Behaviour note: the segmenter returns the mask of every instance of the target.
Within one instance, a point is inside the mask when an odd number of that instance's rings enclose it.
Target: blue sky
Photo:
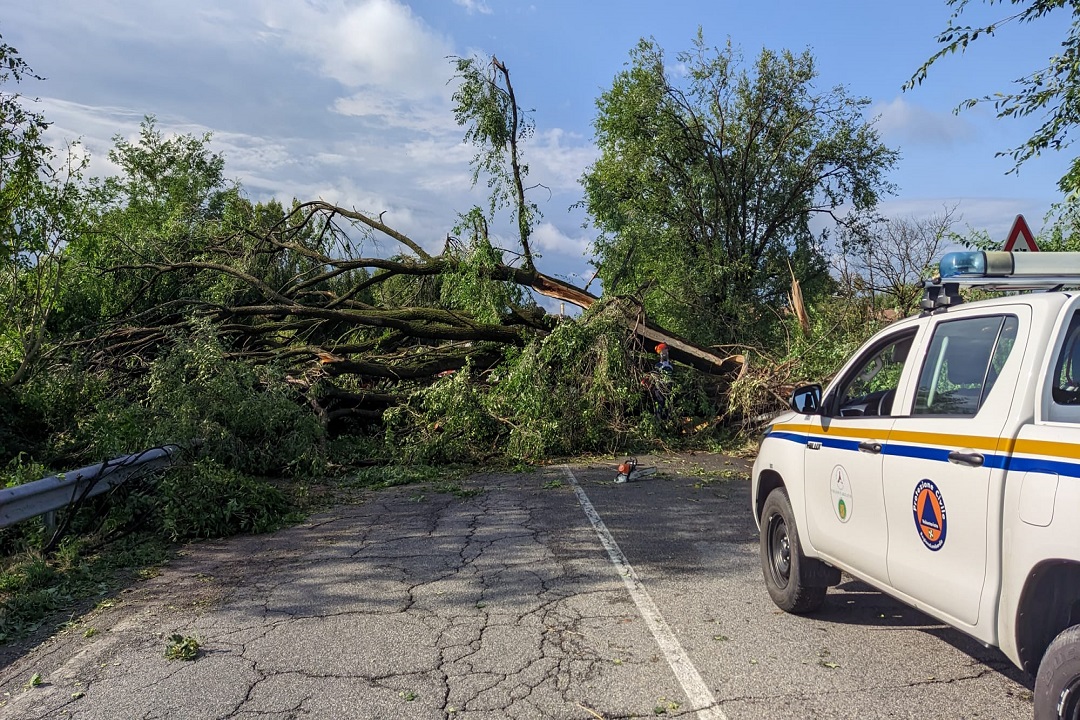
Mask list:
[[[545,216],[534,240],[543,254],[539,269],[581,283],[591,274],[586,261],[592,232],[572,205],[582,198],[577,179],[595,156],[592,126],[596,100],[622,68],[639,37],[653,37],[671,56],[689,47],[700,25],[709,44],[735,43],[751,61],[762,48],[812,51],[819,63],[821,90],[843,84],[851,95],[869,97],[884,142],[903,156],[890,179],[900,190],[881,205],[888,217],[923,217],[955,205],[962,225],[987,230],[1003,240],[1016,214],[1023,213],[1037,233],[1051,204],[1061,198],[1055,183],[1068,165],[1069,151],[1034,159],[1010,176],[1011,161],[993,155],[1026,140],[1035,122],[995,119],[989,106],[952,114],[962,99],[1006,89],[1010,80],[1044,66],[1068,31],[1068,15],[1052,15],[1028,26],[1003,28],[997,36],[941,61],[921,87],[902,93],[901,86],[936,48],[935,38],[951,12],[943,0],[909,0],[901,4],[865,0],[801,0],[621,2],[571,0],[227,0],[0,0],[0,32],[46,81],[23,86],[53,123],[53,141],[80,138],[98,174],[111,171],[106,156],[114,135],[134,136],[142,116],[153,113],[164,132],[214,133],[213,147],[226,156],[226,170],[254,199],[323,199],[378,215],[429,248],[439,249],[457,214],[483,202],[483,187],[470,189],[469,149],[452,117],[449,55],[495,54],[508,66],[521,105],[534,110],[537,134],[524,149],[533,180],[552,190],[534,196]],[[965,21],[997,19],[1008,10],[973,0]],[[494,228],[510,235],[508,218]]]

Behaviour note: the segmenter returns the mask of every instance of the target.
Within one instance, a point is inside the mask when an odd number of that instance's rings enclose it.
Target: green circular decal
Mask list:
[[[833,468],[830,478],[830,492],[834,514],[841,523],[847,523],[850,519],[853,512],[853,499],[850,479],[845,469],[839,465]]]

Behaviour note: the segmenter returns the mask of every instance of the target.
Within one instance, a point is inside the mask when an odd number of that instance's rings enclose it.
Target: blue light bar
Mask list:
[[[941,278],[966,277],[984,277],[986,273],[986,258],[985,253],[978,251],[970,252],[950,252],[943,256],[939,263],[939,273]]]
[[[1080,252],[1039,252],[968,251],[947,253],[939,262],[939,275],[943,279],[1000,278],[1027,278],[1040,277],[1053,278],[1064,277],[1076,285],[1076,278],[1080,277]]]

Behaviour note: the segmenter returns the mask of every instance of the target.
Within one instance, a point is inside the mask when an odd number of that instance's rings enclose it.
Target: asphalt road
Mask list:
[[[1030,718],[1030,683],[999,654],[847,577],[819,613],[804,618],[783,614],[772,605],[762,583],[744,461],[700,455],[660,458],[658,476],[616,486],[612,464],[548,468],[525,474],[477,475],[465,485],[483,491],[468,498],[412,486],[375,493],[276,534],[194,544],[169,566],[0,668],[0,718],[301,718],[594,719],[677,717],[710,720],[775,718]],[[193,662],[163,657],[169,635],[197,637],[201,650]],[[26,686],[36,672],[42,684]]]

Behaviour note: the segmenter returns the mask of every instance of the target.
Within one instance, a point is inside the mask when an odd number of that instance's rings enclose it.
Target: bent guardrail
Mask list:
[[[61,509],[78,500],[90,498],[116,487],[135,475],[169,466],[181,449],[178,445],[168,445],[128,455],[65,473],[61,473],[21,485],[0,490],[0,528]]]

